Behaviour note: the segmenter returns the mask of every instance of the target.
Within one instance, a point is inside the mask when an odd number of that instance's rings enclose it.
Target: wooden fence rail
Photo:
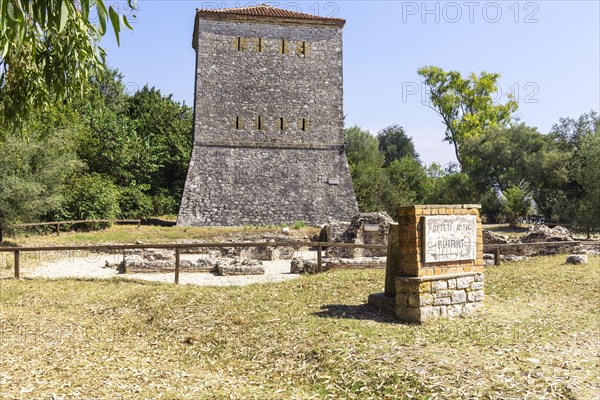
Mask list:
[[[323,271],[322,258],[322,248],[333,247],[358,248],[371,249],[387,249],[387,245],[379,245],[327,242],[239,242],[225,243],[222,242],[218,243],[189,243],[151,244],[122,244],[100,245],[60,246],[15,247],[0,247],[0,253],[8,253],[12,252],[14,255],[14,278],[20,279],[20,259],[21,253],[28,252],[51,251],[61,252],[62,251],[99,251],[147,249],[154,249],[175,250],[175,259],[174,280],[175,284],[179,284],[180,266],[180,255],[182,249],[211,248],[242,247],[311,247],[317,249],[317,260],[319,273]]]
[[[600,241],[554,241],[550,242],[544,242],[522,243],[494,244],[484,245],[484,253],[494,253],[494,265],[500,265],[500,257],[503,249],[524,247],[528,247],[559,246],[576,246],[580,245],[593,246],[600,246]]]
[[[387,249],[387,245],[360,244],[332,242],[293,242],[268,242],[192,243],[144,244],[118,244],[96,245],[62,246],[11,247],[0,247],[0,253],[14,253],[14,275],[15,279],[20,279],[20,259],[21,253],[28,252],[51,251],[108,251],[115,250],[119,251],[141,249],[162,249],[175,251],[175,283],[179,284],[181,250],[186,249],[240,247],[309,247],[317,249],[317,261],[319,273],[323,271],[322,258],[322,252],[324,248],[332,247],[374,249]],[[493,252],[495,265],[500,265],[500,256],[503,248],[547,246],[552,245],[559,246],[574,245],[600,246],[600,241],[556,241],[554,242],[519,243],[484,245],[484,252],[488,253]]]
[[[32,227],[37,226],[56,226],[56,232],[57,236],[60,235],[60,225],[71,225],[89,223],[122,223],[137,224],[138,228],[141,226],[141,219],[95,219],[93,220],[76,220],[56,221],[33,223],[13,224],[12,228]]]

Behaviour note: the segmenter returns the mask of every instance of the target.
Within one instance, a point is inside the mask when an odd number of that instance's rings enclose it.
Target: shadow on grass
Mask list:
[[[393,316],[382,312],[365,303],[360,305],[329,304],[322,306],[320,311],[313,313],[313,315],[322,318],[356,319],[357,320],[369,320],[381,323],[389,323],[407,325],[412,325],[398,320]]]

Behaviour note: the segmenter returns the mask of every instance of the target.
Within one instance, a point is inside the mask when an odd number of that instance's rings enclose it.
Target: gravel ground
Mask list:
[[[117,274],[116,269],[104,267],[106,262],[117,263],[121,260],[122,255],[90,253],[86,255],[73,254],[50,261],[44,261],[39,266],[28,268],[23,271],[22,276],[27,277],[60,278],[70,277],[77,278],[93,278],[108,279],[116,277],[173,283],[174,279],[174,273],[139,273]],[[240,286],[258,283],[278,282],[298,278],[300,275],[290,273],[290,260],[281,260],[277,261],[263,261],[265,275],[245,276],[221,276],[209,273],[199,273],[181,272],[179,283],[184,284],[203,286]],[[197,260],[199,255],[182,255],[182,260]],[[317,258],[312,252],[305,252],[304,257],[308,259]]]

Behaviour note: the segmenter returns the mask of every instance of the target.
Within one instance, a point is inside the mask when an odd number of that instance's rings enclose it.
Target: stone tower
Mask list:
[[[342,30],[345,20],[320,17],[261,5],[229,9],[197,10],[192,44],[196,52],[196,68],[194,146],[178,218],[177,225],[228,226],[278,224],[302,221],[314,225],[332,220],[350,220],[358,211],[344,148],[342,83]]]

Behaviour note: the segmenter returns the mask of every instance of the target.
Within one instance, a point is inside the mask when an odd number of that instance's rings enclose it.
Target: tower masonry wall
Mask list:
[[[332,220],[350,220],[358,211],[343,144],[342,28],[305,24],[198,19],[194,43],[197,52],[194,136],[194,147],[178,219],[178,225],[229,225],[290,223],[301,220],[311,224],[320,224]]]
[[[197,48],[197,78],[195,140],[201,142],[262,142],[296,144],[343,144],[342,77],[342,34],[339,28],[314,27],[204,20],[199,25]],[[262,130],[257,129],[257,120],[260,115],[264,118]],[[235,117],[241,117],[241,125],[236,130]],[[285,55],[280,53],[283,39],[286,43]],[[304,130],[300,129],[302,117],[308,123]],[[299,47],[305,42],[305,54],[299,54]],[[280,117],[284,119],[284,130],[279,129]],[[261,39],[261,52],[258,51],[258,39]],[[238,51],[238,37],[242,42]]]

